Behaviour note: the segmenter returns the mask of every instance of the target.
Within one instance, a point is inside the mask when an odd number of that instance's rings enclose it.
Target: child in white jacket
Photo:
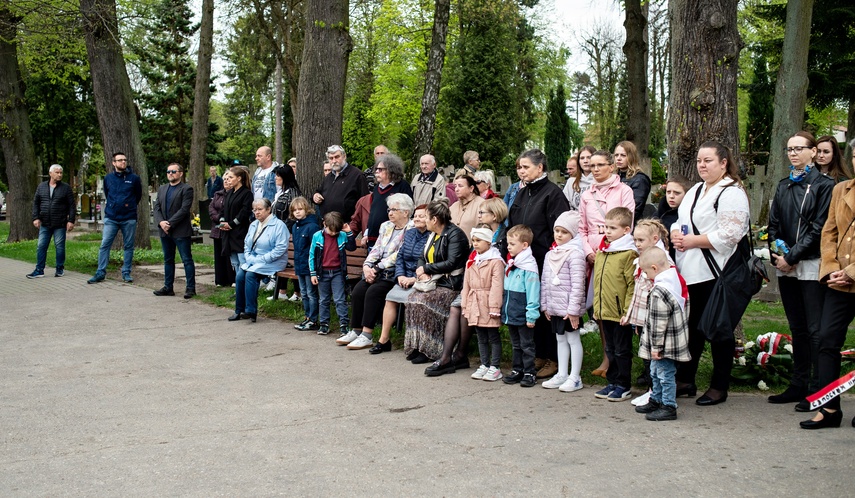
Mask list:
[[[575,211],[567,211],[558,217],[554,225],[554,244],[545,257],[542,274],[541,287],[541,309],[549,320],[557,341],[558,355],[558,373],[542,384],[544,388],[570,392],[583,388],[580,373],[583,355],[583,351],[579,329],[580,317],[585,311],[586,285],[586,262],[582,238],[578,234],[580,215]],[[573,369],[568,374],[571,364]]]

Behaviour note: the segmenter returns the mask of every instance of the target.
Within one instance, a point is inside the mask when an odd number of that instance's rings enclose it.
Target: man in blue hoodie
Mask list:
[[[86,282],[91,284],[103,281],[106,276],[106,270],[109,260],[110,249],[119,230],[123,233],[124,260],[122,268],[122,280],[128,283],[133,282],[131,275],[132,263],[134,251],[134,240],[137,223],[137,208],[142,196],[142,186],[140,177],[132,172],[128,165],[126,153],[117,152],[111,157],[114,171],[106,176],[103,183],[103,188],[106,200],[106,204],[102,236],[98,259],[98,267],[94,276]]]

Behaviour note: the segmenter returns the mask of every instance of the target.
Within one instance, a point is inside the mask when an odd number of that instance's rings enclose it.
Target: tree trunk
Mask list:
[[[38,182],[38,165],[33,142],[27,109],[24,100],[17,55],[16,33],[20,19],[15,17],[5,5],[0,7],[0,144],[6,164],[9,193],[6,199],[10,231],[6,242],[13,242],[35,238],[38,232],[33,225],[31,214],[34,195]]]
[[[414,163],[417,164],[421,156],[432,152],[441,79],[446,50],[446,39],[450,14],[450,0],[436,0],[431,42],[426,71],[421,113],[415,138]],[[414,170],[413,161],[407,163],[410,177]]]
[[[762,189],[763,195],[759,206],[753,206],[752,215],[760,223],[765,223],[775,190],[780,179],[788,175],[790,163],[785,151],[787,141],[794,133],[803,129],[808,85],[807,67],[812,13],[814,0],[791,0],[787,2],[786,23],[781,63],[776,82],[769,161],[765,178],[761,178],[761,184],[754,187]]]
[[[199,201],[207,195],[205,184],[207,176],[206,167],[210,94],[211,78],[211,66],[213,46],[214,0],[203,0],[202,7],[201,23],[199,33],[200,39],[198,53],[195,87],[193,120],[190,155],[189,174],[191,183],[194,189],[193,212],[202,216],[199,212]]]
[[[637,148],[643,169],[649,176],[651,172],[651,164],[649,158],[650,128],[650,115],[647,79],[648,61],[648,33],[647,35],[649,1],[635,0],[625,0],[626,18],[624,24],[626,32],[626,40],[623,47],[623,51],[626,57],[626,63],[628,95],[628,121],[626,127],[626,139],[633,142]]]
[[[106,164],[110,166],[113,152],[122,152],[126,154],[129,166],[142,178],[143,196],[138,208],[138,222],[134,244],[141,248],[150,248],[150,219],[151,207],[148,201],[148,175],[146,161],[142,147],[137,113],[118,35],[115,0],[80,0],[80,8],[93,86],[93,91],[104,150]]]
[[[671,171],[680,173],[696,181],[700,179],[696,169],[697,147],[706,140],[716,140],[731,148],[734,161],[739,162],[739,144],[737,114],[737,84],[738,56],[743,44],[737,29],[737,0],[671,0],[669,4],[671,15],[671,83],[668,124],[668,148]]]
[[[341,144],[343,111],[347,66],[352,43],[348,30],[348,0],[307,0],[305,36],[298,88],[298,103],[294,126],[297,130],[295,148],[298,159],[305,167],[298,167],[298,182],[305,193],[310,195],[323,179],[323,169],[310,166],[320,164],[324,161],[326,148],[334,144]]]
[[[281,63],[277,61],[276,69],[274,74],[275,82],[275,107],[274,114],[275,118],[274,129],[274,160],[283,165],[283,138],[282,134],[283,108],[283,93],[282,70]]]

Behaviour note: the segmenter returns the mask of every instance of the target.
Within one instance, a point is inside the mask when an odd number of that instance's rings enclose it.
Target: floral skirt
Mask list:
[[[404,344],[404,353],[408,354],[417,349],[433,360],[437,359],[442,355],[444,340],[444,333],[452,302],[460,293],[444,287],[438,287],[430,292],[415,292],[411,294],[406,306],[406,330]]]

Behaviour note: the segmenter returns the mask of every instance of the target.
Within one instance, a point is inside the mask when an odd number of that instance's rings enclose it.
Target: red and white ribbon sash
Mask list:
[[[807,399],[810,403],[810,408],[813,410],[818,408],[842,393],[855,386],[855,371],[853,371],[834,381],[816,393],[807,397]]]

